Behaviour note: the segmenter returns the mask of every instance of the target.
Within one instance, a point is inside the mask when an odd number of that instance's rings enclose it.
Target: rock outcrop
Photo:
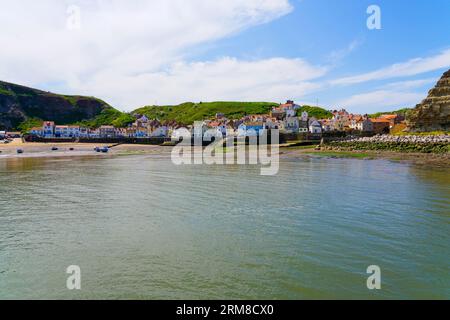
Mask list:
[[[106,109],[113,109],[108,104],[98,99],[92,97],[72,96],[60,95],[47,92],[10,83],[0,81],[0,129],[12,129],[17,128],[19,124],[30,118],[37,118],[43,120],[51,120],[61,124],[67,124],[94,118]]]
[[[430,90],[427,98],[420,104],[416,106],[416,108],[410,111],[407,117],[407,121],[408,131],[450,131],[450,70],[449,70],[443,74],[443,75],[434,88]]]

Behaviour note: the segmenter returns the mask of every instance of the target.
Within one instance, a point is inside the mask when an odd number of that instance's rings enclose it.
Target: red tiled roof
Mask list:
[[[369,119],[373,122],[378,123],[390,123],[390,121],[386,119],[382,119],[378,118],[379,119]]]
[[[384,115],[381,115],[380,118],[387,119],[393,119],[397,118],[397,115],[393,114],[388,114]]]

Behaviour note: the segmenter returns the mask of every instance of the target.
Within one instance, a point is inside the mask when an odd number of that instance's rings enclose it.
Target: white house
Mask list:
[[[248,136],[248,137],[252,136],[252,137],[261,135],[265,132],[265,127],[263,122],[247,122],[241,124],[238,129],[238,136],[241,137]]]
[[[43,127],[34,127],[29,130],[29,132],[30,134],[35,136],[42,137],[43,135]],[[1,137],[1,131],[0,133],[0,139]]]
[[[225,123],[214,122],[210,122],[212,123],[209,123],[209,127],[216,130],[217,134],[219,135],[226,136],[227,134],[227,127]]]
[[[309,129],[310,133],[317,134],[321,134],[322,132],[322,127],[319,121],[315,120],[312,120],[309,125]]]
[[[286,115],[287,119],[289,117],[295,117],[296,113],[296,111],[293,107],[291,108],[292,107],[287,107],[286,109],[285,107]]]
[[[102,125],[99,129],[99,134],[101,138],[114,138],[116,132],[114,126],[104,125]]]
[[[99,138],[100,136],[100,130],[98,129],[90,129],[88,132],[89,137],[92,138]]]
[[[64,125],[59,125],[55,126],[55,134],[54,132],[55,137],[60,138],[65,138],[69,137],[69,127]]]
[[[358,130],[362,132],[370,132],[374,131],[373,124],[371,120],[367,118],[356,122],[354,125],[354,129]]]
[[[308,112],[304,111],[301,113],[301,121],[306,122],[308,121],[309,117],[309,116]]]
[[[151,130],[150,137],[167,137],[168,131],[168,127],[166,126],[159,126],[161,127],[154,128],[152,132]]]
[[[89,129],[84,127],[80,127],[79,136],[80,137],[84,138],[88,138],[89,136]]]
[[[47,138],[51,138],[54,137],[55,131],[55,123],[52,121],[45,121],[43,124],[43,136]]]
[[[283,127],[284,131],[289,132],[298,132],[299,130],[299,121],[298,117],[294,117],[288,116],[290,117],[286,117],[283,121]]]
[[[80,137],[80,126],[68,126],[68,136],[71,137]]]
[[[279,119],[278,121],[277,119],[272,117],[268,117],[267,119],[266,117],[265,125],[267,129],[279,129],[280,127]]]

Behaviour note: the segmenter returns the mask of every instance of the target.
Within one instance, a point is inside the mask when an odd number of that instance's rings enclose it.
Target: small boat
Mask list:
[[[52,150],[53,151],[57,151],[59,149],[56,147],[52,147],[51,151]]]
[[[75,149],[72,147],[68,149],[71,151],[73,151]]]
[[[104,153],[106,153],[110,150],[109,149],[108,147],[103,147],[103,149],[102,147],[100,151]]]
[[[20,154],[24,153],[23,149],[17,149],[17,153]]]
[[[94,151],[99,152],[101,151],[99,147],[95,147],[94,150]]]

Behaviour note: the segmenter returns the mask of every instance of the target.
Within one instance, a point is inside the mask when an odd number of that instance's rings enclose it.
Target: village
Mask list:
[[[331,111],[332,117],[328,119],[318,119],[309,116],[307,112],[299,112],[301,106],[288,99],[287,103],[275,107],[267,114],[247,115],[239,119],[228,119],[223,113],[218,113],[211,119],[206,119],[201,122],[203,130],[202,135],[213,132],[217,135],[228,136],[244,136],[261,135],[264,131],[276,129],[285,134],[310,134],[316,136],[327,134],[339,133],[372,135],[379,134],[388,134],[394,126],[404,124],[404,117],[396,114],[388,114],[382,115],[378,118],[371,118],[367,115],[353,114],[348,112],[344,109]],[[59,125],[52,121],[44,121],[41,127],[31,128],[27,133],[32,136],[42,138],[75,138],[96,139],[133,138],[168,138],[173,137],[175,130],[185,126],[173,121],[161,121],[157,119],[150,119],[143,115],[135,114],[135,121],[127,127],[119,128],[109,125],[105,125],[92,129],[76,125]],[[193,132],[193,124],[186,128]]]

